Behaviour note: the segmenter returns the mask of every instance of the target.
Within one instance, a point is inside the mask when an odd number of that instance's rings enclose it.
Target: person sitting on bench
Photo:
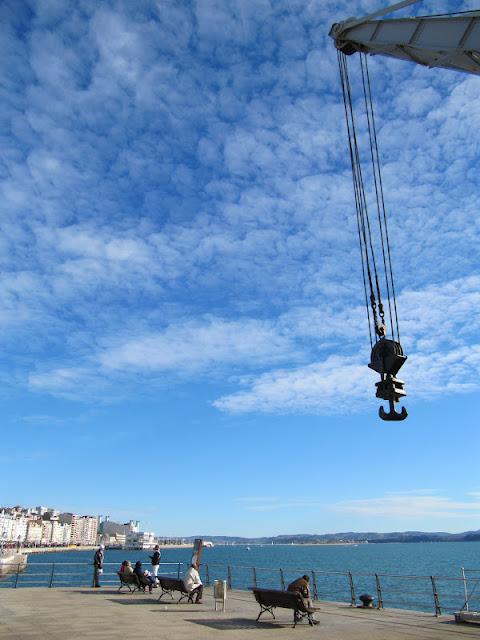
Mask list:
[[[192,563],[190,567],[187,571],[185,575],[184,580],[185,587],[191,598],[194,594],[196,595],[195,604],[202,604],[203,587],[198,570],[198,564]]]
[[[137,561],[135,564],[134,572],[137,576],[140,583],[144,590],[147,586],[149,588],[149,592],[151,593],[155,582],[151,576],[145,575],[145,571],[142,567],[141,561]]]
[[[313,607],[310,595],[309,580],[309,575],[304,575],[297,579],[288,585],[287,590],[292,592],[296,592],[300,594],[304,601],[306,608],[311,609]],[[303,614],[298,611],[298,620],[305,616],[303,615],[308,615],[309,621],[312,624],[318,624],[318,621],[315,619],[313,614]]]
[[[133,568],[130,561],[128,560],[124,560],[121,565],[119,571],[119,573],[121,573],[125,575],[131,575],[134,573]]]

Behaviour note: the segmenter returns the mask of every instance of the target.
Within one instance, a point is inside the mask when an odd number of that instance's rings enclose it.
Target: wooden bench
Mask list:
[[[116,571],[120,581],[120,586],[117,592],[120,592],[123,587],[127,587],[129,590],[131,592],[143,590],[142,586],[141,586],[137,576],[138,575],[127,573]]]
[[[191,603],[193,602],[193,598],[191,593],[187,591],[183,579],[169,577],[167,576],[157,576],[162,592],[158,599],[160,601],[165,594],[169,594],[173,600],[174,599],[173,592],[180,592],[181,596],[177,603],[180,603],[183,599],[188,598],[188,602]]]
[[[311,625],[318,624],[311,617],[315,610],[306,606],[305,602],[300,593],[288,591],[266,589],[253,587],[252,590],[256,600],[260,606],[261,610],[256,620],[258,622],[262,614],[268,611],[275,620],[274,608],[279,607],[293,610],[294,614],[294,628],[303,615],[307,615],[309,624]]]

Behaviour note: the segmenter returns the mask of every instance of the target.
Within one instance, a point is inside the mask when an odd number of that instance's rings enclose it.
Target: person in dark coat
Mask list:
[[[100,576],[103,572],[104,552],[104,548],[105,548],[103,544],[101,544],[98,549],[95,553],[93,562],[94,568],[93,582],[92,586],[96,588],[100,587]]]
[[[154,552],[152,556],[148,556],[151,558],[152,572],[155,579],[157,578],[161,557],[161,553],[160,550],[159,545],[155,545],[154,550]]]
[[[143,569],[141,561],[137,561],[135,564],[134,573],[138,578],[140,584],[144,590],[147,586],[149,589],[150,594],[151,592],[155,581],[153,577],[145,575],[145,570]]]

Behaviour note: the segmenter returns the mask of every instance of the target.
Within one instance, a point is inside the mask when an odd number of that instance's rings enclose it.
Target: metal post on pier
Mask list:
[[[312,570],[311,573],[312,577],[313,591],[313,600],[318,600],[318,591],[317,586],[316,575],[314,570]]]
[[[284,590],[285,590],[285,583],[283,569],[280,568],[279,571],[280,575],[280,579],[281,589]]]
[[[205,567],[206,579],[206,583],[208,587],[210,584],[210,577],[208,564],[206,564]]]
[[[375,574],[376,585],[378,602],[377,608],[379,609],[383,609],[383,597],[381,587],[380,578],[378,574]]]
[[[468,593],[466,576],[464,567],[461,567],[462,576],[463,578],[464,596],[465,598],[463,610],[469,611],[469,600]]]
[[[348,572],[348,576],[350,589],[351,599],[351,606],[354,607],[356,606],[356,598],[355,587],[353,577],[351,572]]]
[[[432,585],[432,589],[434,601],[435,611],[435,616],[437,616],[441,615],[441,609],[439,601],[438,593],[434,576],[430,576]]]
[[[52,563],[52,568],[50,576],[49,587],[50,588],[54,587],[53,586],[54,577],[55,567],[55,563]]]
[[[21,565],[19,562],[17,565],[17,569],[15,579],[14,588],[17,588],[17,585],[19,577],[20,569]]]
[[[227,567],[227,587],[230,591],[232,588],[232,574],[231,567],[229,564]]]
[[[252,577],[253,585],[256,589],[257,585],[257,581],[256,568],[254,567],[252,567]]]

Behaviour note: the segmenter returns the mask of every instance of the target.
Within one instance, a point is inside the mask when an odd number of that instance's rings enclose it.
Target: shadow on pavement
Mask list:
[[[253,629],[259,630],[261,628],[276,629],[286,626],[291,628],[292,624],[268,622],[256,622],[251,619],[245,618],[213,619],[188,619],[185,621],[192,623],[208,627],[214,629],[226,631],[230,630]]]

